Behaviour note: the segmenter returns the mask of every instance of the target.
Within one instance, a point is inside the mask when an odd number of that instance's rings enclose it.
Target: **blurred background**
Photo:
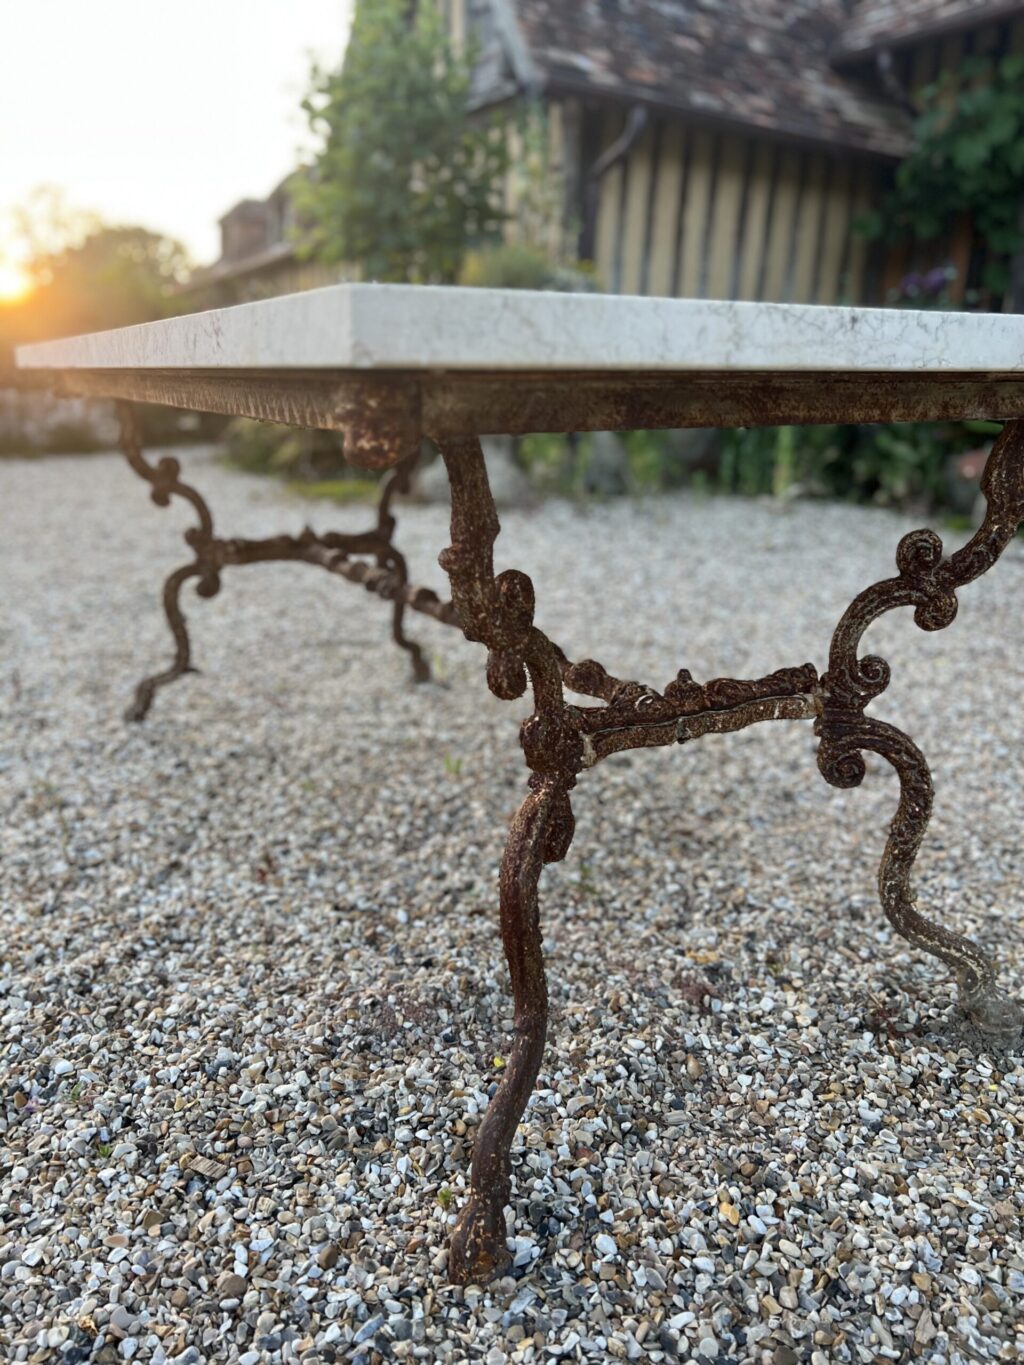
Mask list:
[[[525,0],[242,0],[177,0],[175,25],[156,33],[144,9],[125,0],[98,0],[86,7],[42,0],[5,15],[5,74],[0,86],[0,455],[109,448],[113,435],[109,410],[24,389],[10,367],[13,344],[252,300],[345,280],[382,280],[806,303],[1007,311],[1024,308],[1024,4],[985,0],[641,0],[626,4]],[[971,521],[992,425],[968,423],[530,438],[492,445],[506,498],[615,497],[678,487],[773,498],[828,497],[941,513],[950,521]],[[336,437],[153,411],[146,418],[150,440],[222,439],[228,460],[344,503],[373,491],[349,474]],[[427,470],[420,493],[440,496]]]

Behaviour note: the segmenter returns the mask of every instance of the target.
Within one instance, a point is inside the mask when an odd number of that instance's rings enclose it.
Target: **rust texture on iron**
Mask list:
[[[1024,1018],[1016,1004],[999,993],[989,958],[975,944],[918,913],[909,882],[932,808],[932,780],[925,760],[911,740],[894,727],[865,716],[864,708],[888,686],[889,668],[881,659],[858,657],[859,644],[870,623],[895,606],[913,605],[919,626],[937,630],[950,623],[956,613],[956,590],[991,568],[1024,520],[1024,423],[1007,426],[990,459],[983,484],[989,509],[983,525],[968,545],[944,561],[940,540],[928,530],[905,537],[898,551],[899,575],[862,593],[839,622],[825,676],[809,663],[753,680],[719,679],[701,684],[684,669],[662,690],[613,676],[594,659],[574,663],[534,625],[535,595],[531,579],[514,569],[495,575],[493,550],[500,528],[478,439],[471,437],[438,440],[452,486],[451,544],[439,558],[450,579],[455,617],[467,638],[487,647],[487,684],[499,699],[517,699],[532,687],[533,709],[519,736],[530,775],[527,795],[511,823],[499,880],[501,930],[514,999],[514,1038],[510,1058],[475,1139],[468,1197],[453,1231],[448,1273],[456,1283],[486,1282],[509,1267],[504,1210],[511,1196],[511,1144],[541,1067],[549,1015],[537,887],[544,864],[565,858],[575,832],[570,796],[581,771],[622,750],[688,742],[708,734],[733,732],[764,721],[813,720],[820,740],[819,768],[837,786],[858,786],[865,774],[864,752],[874,752],[891,763],[900,778],[901,796],[879,872],[880,901],[892,925],[909,943],[942,959],[957,975],[964,1009],[980,1028],[1001,1043],[1019,1036]],[[565,699],[566,690],[602,703],[576,706]]]
[[[230,566],[279,561],[306,562],[363,585],[367,590],[392,603],[392,638],[409,655],[415,682],[430,680],[430,668],[420,645],[406,636],[403,625],[407,607],[448,623],[455,623],[454,609],[430,590],[409,585],[406,561],[393,542],[396,521],[391,507],[396,494],[406,492],[419,451],[401,461],[383,481],[376,526],[364,534],[315,533],[308,528],[298,536],[280,535],[259,540],[217,538],[210,509],[199,493],[182,480],[179,460],[167,455],[152,465],[143,454],[137,420],[129,403],[118,403],[121,448],[132,469],[152,486],[151,498],[157,505],[167,507],[173,497],[182,498],[194,508],[198,523],[185,532],[185,540],[193,556],[191,562],[175,570],[164,583],[163,606],[174,643],[174,657],[168,669],[141,680],[126,717],[139,722],[148,714],[158,690],[194,670],[187,622],[180,603],[182,588],[196,578],[198,595],[208,599],[220,592],[223,569]]]
[[[67,369],[52,371],[18,371],[23,384],[49,388],[57,394],[112,399],[122,405],[132,402],[156,403],[192,411],[238,416],[306,428],[339,431],[344,438],[346,459],[361,468],[379,470],[399,464],[421,448],[421,389],[417,377],[403,374],[365,375],[350,371],[166,370],[113,370]]]
[[[433,437],[530,434],[536,432],[739,427],[849,422],[889,422],[1024,417],[1024,387],[1016,377],[999,374],[857,374],[829,371],[809,371],[787,375],[708,371],[658,374],[625,372],[591,373],[553,372],[519,372],[508,375],[448,374],[421,378],[423,430]]]
[[[890,763],[900,778],[901,796],[879,872],[880,897],[886,914],[896,931],[916,946],[934,955],[954,969],[964,1010],[984,1032],[1011,1040],[1019,1036],[1024,1017],[1020,1007],[997,990],[994,964],[976,944],[925,918],[917,909],[912,884],[913,867],[931,816],[933,795],[931,775],[923,755],[910,738],[894,727],[864,716],[865,707],[888,688],[892,673],[884,658],[858,654],[865,633],[872,623],[896,607],[914,607],[914,621],[923,630],[936,631],[951,625],[958,612],[957,590],[978,578],[996,563],[1024,521],[1024,422],[1006,425],[988,460],[981,486],[988,507],[981,527],[966,546],[944,559],[941,539],[929,529],[905,535],[897,550],[898,575],[874,585],[858,596],[843,617],[832,639],[828,670],[822,680],[822,708],[816,729],[821,740],[818,761],[823,776],[835,787],[858,787],[865,777],[864,753],[876,753]]]
[[[71,370],[18,372],[26,383],[42,383],[60,393],[145,402],[343,432],[351,461],[378,470],[397,464],[418,448],[421,431],[435,437],[694,427],[763,426],[820,423],[1024,418],[1024,389],[1018,376],[1001,373],[860,373],[812,371],[784,375],[734,371],[638,372],[510,371],[501,375],[476,372],[406,372],[210,370]]]
[[[141,684],[131,715],[144,715],[157,688],[190,668],[189,638],[178,600],[183,585],[196,577],[200,594],[212,596],[228,565],[285,560],[312,563],[360,584],[394,604],[393,637],[410,653],[417,678],[429,676],[419,648],[403,636],[402,614],[407,606],[431,616],[487,648],[487,685],[499,699],[515,700],[532,691],[532,713],[521,727],[520,739],[530,776],[526,795],[511,823],[499,878],[500,925],[514,999],[514,1038],[508,1063],[475,1139],[469,1195],[453,1232],[449,1270],[455,1282],[487,1281],[507,1269],[505,1210],[511,1194],[511,1145],[541,1067],[547,1033],[548,1001],[538,895],[542,867],[567,856],[575,830],[570,796],[581,773],[615,752],[687,742],[769,721],[812,720],[819,740],[818,765],[827,782],[853,788],[865,779],[867,753],[886,759],[900,779],[900,799],[878,873],[881,905],[897,934],[950,966],[958,981],[962,1006],[982,1031],[1001,1043],[1020,1037],[1024,1014],[997,990],[994,966],[979,946],[918,912],[911,876],[932,813],[933,786],[926,760],[907,734],[864,713],[891,682],[888,663],[859,649],[870,624],[897,607],[913,607],[917,625],[931,631],[949,626],[957,612],[957,591],[993,567],[1024,521],[1024,422],[1007,425],[988,462],[982,486],[988,505],[983,525],[965,547],[946,558],[939,537],[927,529],[906,535],[897,550],[897,574],[860,594],[838,622],[824,675],[810,663],[749,680],[723,678],[700,684],[684,669],[662,689],[614,676],[592,658],[574,662],[536,626],[534,583],[518,570],[494,571],[494,547],[500,527],[477,434],[437,437],[451,485],[451,544],[439,558],[451,584],[451,602],[409,584],[404,560],[394,546],[393,496],[406,486],[416,456],[402,458],[384,484],[376,527],[361,536],[305,533],[258,540],[218,539],[203,499],[181,479],[180,465],[171,457],[150,465],[142,455],[132,411],[121,405],[122,441],[130,465],[152,485],[154,501],[165,506],[176,495],[194,506],[198,523],[185,534],[194,559],[169,577],[163,597],[177,652],[171,669]],[[378,411],[363,428],[370,447],[389,429]],[[767,412],[761,399],[760,421],[782,416]],[[622,421],[634,410],[616,409]]]

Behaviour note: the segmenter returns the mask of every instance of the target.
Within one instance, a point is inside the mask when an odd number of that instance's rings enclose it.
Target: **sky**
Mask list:
[[[57,185],[74,209],[93,211],[109,222],[143,226],[181,239],[199,264],[219,255],[218,218],[240,198],[266,196],[312,144],[300,107],[313,59],[331,67],[339,63],[350,26],[352,0],[67,0],[0,0],[0,276],[11,269],[11,214],[38,186]]]

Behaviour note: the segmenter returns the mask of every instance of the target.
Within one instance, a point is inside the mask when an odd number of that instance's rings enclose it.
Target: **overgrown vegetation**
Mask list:
[[[976,481],[958,470],[958,457],[986,446],[1000,431],[998,422],[931,423],[736,429],[704,434],[637,431],[624,436],[623,492],[642,495],[678,488],[755,497],[817,497],[960,516],[969,514],[976,495]],[[584,495],[593,447],[592,437],[567,438],[550,435],[524,438],[520,453],[533,481],[544,490],[574,497]]]
[[[991,442],[1002,427],[996,422],[967,422],[959,423],[919,423],[738,430],[724,433],[717,486],[720,491],[752,495],[815,496],[894,507],[956,512],[965,511],[964,499],[971,496],[970,483],[965,488],[956,468],[956,457]]]
[[[920,92],[921,112],[915,124],[915,148],[897,169],[893,190],[879,212],[863,222],[869,236],[894,241],[912,238],[924,242],[933,241],[952,230],[960,216],[968,215],[987,246],[984,286],[994,297],[1005,294],[1010,285],[1013,259],[1024,242],[1024,57],[1012,55],[998,61],[972,56]]]
[[[322,144],[312,171],[298,186],[298,203],[304,222],[303,250],[321,260],[358,266],[367,280],[453,283],[469,250],[499,238],[503,221],[500,192],[509,162],[507,139],[498,121],[469,113],[474,52],[457,53],[446,37],[441,5],[418,5],[411,14],[407,0],[360,0],[345,60],[339,73],[314,72],[314,87],[304,106]]]

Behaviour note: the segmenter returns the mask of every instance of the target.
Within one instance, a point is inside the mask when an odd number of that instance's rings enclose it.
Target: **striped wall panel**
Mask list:
[[[776,144],[655,120],[623,160],[606,173],[601,184],[596,235],[595,267],[601,286],[613,292],[696,297],[832,303],[861,300],[866,277],[867,245],[854,229],[855,219],[871,208],[876,176],[867,164]],[[607,150],[622,133],[625,120],[620,112],[603,113],[602,146]]]

